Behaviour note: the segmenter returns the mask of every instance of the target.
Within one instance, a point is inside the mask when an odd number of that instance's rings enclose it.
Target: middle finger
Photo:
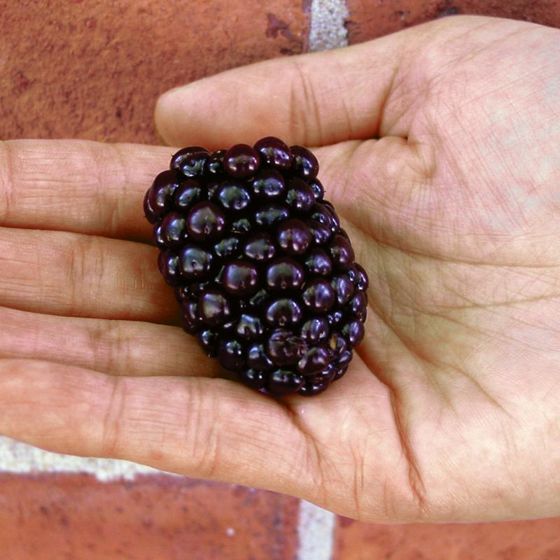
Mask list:
[[[157,268],[157,249],[145,244],[65,232],[12,229],[0,227],[0,305],[34,312],[68,316],[136,320],[164,323],[176,323],[178,319],[178,309],[172,290],[166,286]]]

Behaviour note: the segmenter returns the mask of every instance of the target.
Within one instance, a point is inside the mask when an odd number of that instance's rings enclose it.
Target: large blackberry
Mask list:
[[[252,388],[276,396],[290,394],[315,395],[344,374],[352,357],[352,350],[363,338],[367,304],[367,274],[355,261],[353,249],[332,205],[325,199],[323,187],[317,176],[319,166],[316,157],[304,147],[287,145],[277,138],[268,137],[260,140],[253,147],[241,144],[211,153],[200,147],[187,147],[172,155],[170,168],[156,177],[144,200],[145,215],[154,227],[154,239],[160,249],[159,268],[167,283],[174,287],[177,299],[182,307],[183,326],[186,332],[196,336],[207,355],[217,358],[223,367],[236,373],[239,379]]]

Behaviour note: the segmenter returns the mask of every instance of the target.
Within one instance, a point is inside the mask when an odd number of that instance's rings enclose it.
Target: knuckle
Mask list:
[[[316,140],[310,142],[309,131],[316,130],[320,139],[322,138],[321,123],[318,101],[315,94],[315,89],[310,80],[308,73],[301,62],[295,57],[292,62],[293,79],[291,81],[289,120],[290,124],[290,132],[294,138],[302,138],[302,144],[317,144]]]
[[[117,321],[100,321],[90,330],[90,347],[94,362],[95,369],[110,374],[119,374],[128,372],[131,367],[131,342],[130,338],[125,331],[121,322]]]
[[[93,237],[85,235],[77,235],[72,237],[67,246],[65,254],[65,265],[70,278],[70,302],[75,309],[83,302],[84,298],[95,300],[98,294],[99,290],[104,278],[105,264],[105,256],[100,246]]]
[[[126,379],[117,377],[109,378],[112,384],[111,393],[106,405],[106,409],[101,428],[101,443],[100,447],[102,456],[111,457],[119,457],[119,453],[121,448],[123,425],[123,414],[126,403]]]
[[[214,478],[220,468],[220,450],[221,446],[219,426],[223,424],[219,418],[219,405],[209,393],[203,391],[200,385],[193,383],[189,388],[187,395],[187,412],[185,420],[185,432],[184,440],[187,444],[188,461],[192,466],[193,472],[200,476],[208,478]]]

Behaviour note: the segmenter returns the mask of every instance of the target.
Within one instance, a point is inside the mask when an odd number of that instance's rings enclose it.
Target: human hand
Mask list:
[[[142,198],[154,175],[166,166],[172,149],[141,146],[112,146],[83,142],[9,141],[3,148],[0,218],[0,433],[58,452],[127,459],[195,477],[225,480],[296,495],[348,516],[371,521],[465,521],[559,515],[560,344],[560,32],[535,25],[497,19],[453,17],[346,49],[266,62],[225,73],[171,92],[160,100],[155,117],[164,140],[176,145],[198,144],[211,149],[270,135],[314,147],[321,164],[320,177],[352,240],[358,260],[368,270],[370,307],[365,337],[346,375],[326,392],[310,399],[296,396],[277,402],[225,379],[177,324],[174,298],[157,273],[156,256],[141,208]]]

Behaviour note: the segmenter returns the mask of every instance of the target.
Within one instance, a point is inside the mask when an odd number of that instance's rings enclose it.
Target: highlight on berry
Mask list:
[[[277,397],[295,393],[306,396],[316,395],[345,374],[352,357],[353,349],[363,338],[367,307],[368,276],[355,259],[351,243],[332,204],[324,198],[324,189],[318,177],[319,164],[312,152],[301,146],[288,146],[278,138],[265,137],[252,146],[242,144],[213,152],[197,146],[183,148],[172,156],[169,168],[156,176],[144,199],[144,214],[153,227],[154,240],[159,250],[159,271],[173,290],[181,307],[183,330],[197,338],[206,354],[218,360],[222,367],[234,373],[241,382],[256,390]]]

